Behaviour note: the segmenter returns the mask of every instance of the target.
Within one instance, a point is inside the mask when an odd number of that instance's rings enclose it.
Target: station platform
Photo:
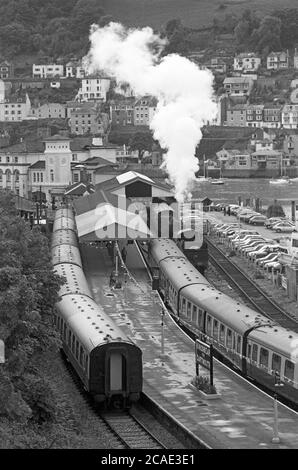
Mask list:
[[[220,449],[298,449],[298,414],[278,403],[280,444],[272,444],[274,417],[273,399],[262,392],[218,361],[214,360],[214,382],[220,396],[214,400],[203,399],[198,391],[189,386],[195,375],[195,366],[194,343],[177,326],[169,314],[164,315],[164,348],[165,356],[161,358],[161,305],[155,293],[151,288],[151,283],[141,258],[135,245],[128,245],[126,265],[139,284],[129,280],[122,289],[112,290],[109,285],[109,279],[112,269],[112,263],[107,250],[85,245],[82,250],[86,276],[95,299],[124,331],[143,351],[143,374],[144,380],[143,391],[177,420],[211,448]],[[209,373],[200,368],[203,376]]]

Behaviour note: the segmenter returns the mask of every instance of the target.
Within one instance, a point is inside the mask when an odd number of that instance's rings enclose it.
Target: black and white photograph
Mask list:
[[[0,456],[23,463],[38,458],[40,464],[59,462],[62,457],[72,464],[133,468],[167,465],[193,467],[213,464],[214,450],[298,450],[298,0],[0,0]]]

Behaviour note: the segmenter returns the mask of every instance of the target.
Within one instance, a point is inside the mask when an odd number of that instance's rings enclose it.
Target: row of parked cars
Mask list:
[[[278,241],[264,237],[254,230],[250,230],[240,229],[239,224],[235,224],[217,224],[213,226],[213,231],[218,235],[227,239],[231,249],[255,264],[255,266],[265,269],[269,272],[273,270],[281,270],[282,266],[279,262],[279,255],[282,253],[289,253],[288,248],[279,244]]]
[[[235,215],[241,223],[242,222],[247,223],[251,225],[258,226],[256,225],[264,226],[269,229],[273,230],[278,233],[285,232],[297,232],[295,224],[286,218],[278,217],[267,218],[266,216],[259,213],[249,208],[244,208],[234,204],[226,205],[220,204],[220,210],[225,210],[227,214]]]

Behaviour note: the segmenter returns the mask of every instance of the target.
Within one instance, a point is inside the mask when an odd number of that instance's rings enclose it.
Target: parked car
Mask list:
[[[270,272],[275,269],[281,269],[281,264],[277,261],[271,261],[273,262],[266,263],[264,267],[264,269],[265,269],[269,272]]]
[[[264,239],[260,239],[255,241],[254,241],[249,244],[246,245],[240,248],[240,253],[245,255],[247,252],[252,251],[258,247],[263,245],[265,240]]]
[[[260,258],[264,256],[264,254],[267,254],[273,251],[271,250],[274,249],[275,245],[265,244],[267,245],[265,245],[257,250],[254,251],[249,253],[248,255],[250,260],[253,261],[258,258]]]
[[[266,220],[267,220],[267,217],[262,215],[258,215],[251,217],[249,220],[249,224],[254,225],[264,225]]]
[[[249,213],[245,215],[242,218],[241,216],[241,220],[245,223],[249,223],[250,219],[253,217],[257,216],[258,214],[254,212],[250,213]]]
[[[263,240],[264,238],[260,235],[248,235],[243,238],[244,239],[238,240],[237,239],[234,243],[233,241],[233,246],[240,249],[241,247],[246,245],[254,241],[259,240]]]
[[[264,224],[265,227],[267,228],[271,228],[274,224],[282,221],[283,219],[279,217],[272,217],[268,219],[267,219]]]
[[[273,230],[279,233],[282,232],[293,232],[297,231],[295,225],[290,222],[284,221],[277,223],[272,226],[272,230]]]
[[[277,260],[279,256],[279,253],[274,252],[270,252],[265,256],[261,258],[257,258],[255,261],[256,265],[262,268],[267,262],[271,262]]]

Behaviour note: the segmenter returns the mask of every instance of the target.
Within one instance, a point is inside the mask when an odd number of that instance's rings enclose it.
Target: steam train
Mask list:
[[[56,303],[55,324],[61,334],[62,346],[63,350],[79,377],[85,389],[91,394],[95,401],[107,407],[126,407],[138,400],[142,389],[142,352],[114,323],[94,301],[83,271],[81,259],[76,232],[74,216],[71,209],[58,209],[56,213],[53,227],[52,244],[52,263],[56,273],[66,278],[66,282],[61,288],[59,294],[61,300]]]
[[[155,239],[149,243],[149,260],[151,265],[159,269],[160,283],[160,289],[175,318],[196,337],[204,339],[207,343],[212,344],[217,353],[245,375],[251,378],[294,403],[298,405],[298,334],[282,327],[273,322],[261,314],[227,296],[216,289],[199,273],[185,257],[173,240],[165,239]],[[282,386],[276,388],[276,376]]]

